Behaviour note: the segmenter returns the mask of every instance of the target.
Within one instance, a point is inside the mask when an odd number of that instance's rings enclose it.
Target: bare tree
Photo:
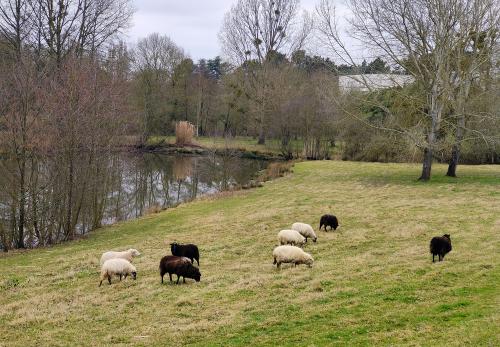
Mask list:
[[[249,84],[253,86],[255,93],[253,99],[259,106],[258,112],[260,121],[259,128],[259,143],[263,145],[265,141],[266,103],[266,87],[268,83],[266,79],[266,62],[280,54],[290,55],[295,51],[301,49],[312,28],[312,19],[305,13],[301,23],[297,21],[299,6],[299,0],[239,0],[235,6],[227,13],[219,36],[225,53],[237,64],[241,64],[251,61],[256,61],[257,65],[247,63]]]
[[[445,110],[449,105],[450,93],[454,86],[464,84],[465,80],[456,78],[458,65],[454,64],[457,47],[463,47],[463,42],[472,30],[482,26],[489,13],[486,9],[498,6],[492,0],[349,0],[349,4],[353,14],[351,22],[355,36],[365,45],[389,59],[393,64],[401,67],[415,78],[415,82],[425,93],[425,106],[421,115],[420,127],[425,137],[414,132],[415,129],[395,128],[387,130],[396,131],[411,138],[417,146],[423,149],[424,154],[421,180],[430,180],[433,157],[437,148]],[[330,0],[321,0],[317,8],[319,22],[318,31],[323,43],[333,52],[344,60],[350,62],[354,60],[338,32],[334,6]],[[463,28],[466,22],[465,18],[469,18],[469,28]]]
[[[169,37],[154,33],[139,41],[136,48],[133,53],[134,69],[136,74],[138,99],[139,108],[142,115],[141,127],[142,127],[140,143],[144,144],[155,129],[159,128],[161,122],[166,123],[165,116],[167,112],[167,93],[172,87],[170,84],[176,67],[185,58],[185,54],[182,49],[175,44]]]
[[[461,40],[452,53],[452,64],[454,71],[452,83],[449,87],[449,98],[451,106],[451,125],[455,130],[455,138],[452,147],[448,169],[446,175],[455,178],[460,155],[462,142],[467,131],[480,135],[486,143],[499,140],[490,137],[486,133],[470,128],[467,124],[469,120],[473,122],[486,117],[494,118],[499,116],[492,113],[470,108],[471,100],[476,94],[488,94],[492,87],[491,80],[491,71],[498,60],[497,57],[499,52],[498,31],[500,27],[500,6],[488,1],[483,2],[473,2],[469,8],[466,15],[461,17],[458,28]]]
[[[302,47],[311,29],[312,23],[308,16],[304,15],[302,23],[296,22],[299,8],[299,0],[239,0],[235,6],[226,14],[221,31],[219,36],[225,53],[236,63],[242,63],[248,60],[255,59],[261,63],[266,59],[269,52],[282,52],[291,54]]]
[[[7,153],[11,155],[11,159],[14,163],[9,175],[10,181],[6,186],[11,196],[13,217],[16,221],[17,236],[15,234],[16,247],[25,248],[26,207],[28,198],[29,173],[30,169],[29,163],[38,146],[40,114],[42,105],[39,98],[44,76],[37,72],[33,64],[27,63],[20,63],[3,67],[0,72],[3,77],[0,82],[0,112],[3,116],[3,124],[6,130],[3,134],[2,145],[7,149]],[[28,60],[23,58],[22,61]]]
[[[13,48],[19,60],[21,55],[22,45],[29,32],[30,28],[29,22],[30,18],[28,0],[0,0],[0,36],[7,40]]]
[[[75,52],[79,57],[84,53],[93,54],[112,38],[128,27],[133,11],[129,0],[30,0],[31,21],[33,29],[31,40],[34,46],[43,46],[47,47],[49,55],[56,58],[57,66],[61,64],[64,57],[70,52]]]

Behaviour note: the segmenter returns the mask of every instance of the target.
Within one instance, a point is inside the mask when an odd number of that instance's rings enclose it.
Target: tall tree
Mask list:
[[[258,64],[245,64],[249,68],[257,68],[248,72],[248,83],[254,86],[255,94],[253,99],[259,106],[259,143],[263,144],[265,140],[266,107],[265,103],[267,82],[266,78],[266,63],[273,54],[281,53],[289,56],[294,52],[302,48],[312,28],[312,20],[305,12],[302,23],[296,25],[299,7],[299,0],[239,0],[226,15],[219,36],[225,53],[232,61],[238,64],[253,61]]]
[[[160,131],[167,126],[168,106],[168,94],[172,88],[170,83],[177,65],[184,59],[185,55],[182,49],[175,44],[169,37],[154,33],[139,41],[136,48],[133,53],[134,67],[136,74],[136,92],[141,115],[141,143],[144,144],[150,136]]]
[[[449,103],[451,87],[455,82],[463,85],[464,81],[455,80],[456,66],[453,62],[456,52],[456,47],[460,46],[464,39],[464,31],[462,27],[466,18],[475,23],[472,27],[480,25],[487,20],[488,11],[478,10],[499,7],[493,0],[414,0],[348,0],[353,16],[351,23],[356,37],[366,45],[390,60],[392,64],[399,66],[413,76],[417,85],[425,92],[425,105],[421,117],[421,134],[415,134],[413,130],[402,128],[393,130],[410,137],[423,151],[423,162],[420,180],[430,180],[433,159],[438,147],[445,109]],[[333,52],[347,61],[354,61],[345,44],[341,40],[337,29],[334,6],[330,0],[321,0],[317,8],[320,36]]]

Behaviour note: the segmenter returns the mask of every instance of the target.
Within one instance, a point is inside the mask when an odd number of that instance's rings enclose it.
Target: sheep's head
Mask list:
[[[310,256],[304,261],[304,265],[305,263],[308,267],[312,267],[313,263],[314,263],[314,259]]]
[[[333,217],[333,227],[335,231],[339,226],[340,228],[339,222],[338,224],[338,219],[335,217]]]
[[[172,253],[174,253],[176,250],[178,244],[175,242],[171,243],[170,244]]]
[[[313,240],[313,242],[316,242],[317,241],[317,237],[314,237]]]
[[[135,256],[140,256],[141,254],[140,252],[135,249],[129,249],[129,252],[133,255],[131,256],[137,257]]]
[[[136,280],[137,276],[137,272],[136,271],[132,271],[134,272],[131,272],[131,275],[134,280]]]
[[[191,278],[192,278],[197,282],[199,282],[201,278],[201,274],[198,268],[197,268],[193,266],[191,268]]]
[[[451,241],[451,239],[450,234],[444,234],[443,237],[444,237]]]

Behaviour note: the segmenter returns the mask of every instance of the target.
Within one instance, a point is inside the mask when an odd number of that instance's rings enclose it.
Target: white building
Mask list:
[[[409,75],[389,74],[361,74],[359,75],[347,75],[339,76],[339,87],[341,91],[349,92],[354,90],[361,91],[367,91],[402,86],[411,83],[414,81],[413,77]]]

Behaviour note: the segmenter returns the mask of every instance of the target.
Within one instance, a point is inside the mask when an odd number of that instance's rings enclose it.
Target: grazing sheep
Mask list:
[[[137,276],[137,271],[135,267],[128,261],[124,259],[120,258],[115,258],[113,259],[106,260],[102,266],[101,271],[99,288],[102,284],[103,280],[107,278],[110,286],[111,284],[111,276],[115,275],[119,276],[121,282],[122,276],[126,277],[130,274],[135,281]]]
[[[286,245],[276,247],[273,251],[274,260],[273,264],[277,264],[278,269],[282,263],[293,263],[295,266],[299,264],[305,264],[312,268],[314,260],[311,255],[305,252],[299,247]]]
[[[186,283],[185,278],[191,278],[198,282],[200,281],[201,275],[199,269],[194,266],[189,258],[176,256],[166,256],[161,259],[159,267],[161,278],[161,283],[163,283],[163,278],[166,273],[168,273],[171,281],[172,281],[172,274],[176,274],[178,276],[176,284],[179,284],[180,277],[183,277],[183,282]]]
[[[439,256],[439,261],[441,261],[445,258],[443,257],[452,250],[450,234],[446,234],[440,237],[434,237],[431,239],[430,246],[430,253],[432,254],[433,258],[433,262],[435,262],[434,258],[436,254],[437,255]]]
[[[199,265],[199,251],[197,246],[193,244],[186,244],[182,245],[175,242],[170,244],[171,248],[171,253],[176,256],[189,258],[193,264],[194,264],[193,258],[197,261],[198,267]]]
[[[292,225],[291,229],[294,230],[298,231],[304,238],[305,236],[305,240],[307,243],[307,239],[310,238],[315,242],[317,241],[317,237],[311,225],[304,223],[297,222]]]
[[[299,246],[303,246],[305,242],[305,239],[298,231],[285,229],[286,230],[281,230],[278,234],[278,241],[280,245],[285,245],[287,244]]]
[[[119,258],[127,260],[130,262],[132,262],[133,257],[138,256],[141,254],[135,249],[130,249],[126,251],[109,251],[102,254],[100,261],[100,263],[101,267],[104,263],[104,262],[110,259]]]
[[[331,231],[331,229],[336,230],[338,226],[339,226],[337,217],[333,215],[326,214],[322,216],[320,220],[320,225],[319,229],[321,230],[322,226],[324,226],[324,230],[327,231],[326,227],[329,226]]]

